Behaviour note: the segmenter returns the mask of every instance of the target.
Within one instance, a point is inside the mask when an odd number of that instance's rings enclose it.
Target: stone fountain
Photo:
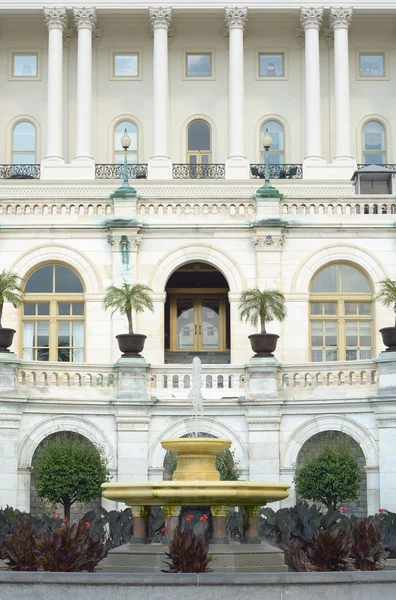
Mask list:
[[[216,454],[230,448],[231,442],[226,439],[192,437],[194,438],[167,439],[161,442],[163,448],[176,454],[178,460],[172,481],[129,483],[106,483],[102,486],[104,498],[121,501],[131,507],[133,516],[134,544],[122,546],[110,551],[105,570],[151,572],[163,568],[164,549],[162,545],[151,544],[148,535],[148,524],[149,506],[163,506],[167,531],[170,536],[178,523],[181,506],[209,506],[212,518],[213,534],[211,545],[216,544],[211,550],[217,560],[212,567],[218,571],[258,571],[285,570],[282,551],[262,543],[258,536],[258,518],[260,506],[287,498],[289,485],[285,483],[276,483],[241,481],[220,481],[220,475],[215,466]],[[246,521],[244,544],[229,544],[226,532],[226,517],[230,506],[243,507]],[[200,361],[196,357],[193,362],[192,390],[190,394],[195,416],[195,433],[199,432],[199,419],[203,406],[201,390]]]

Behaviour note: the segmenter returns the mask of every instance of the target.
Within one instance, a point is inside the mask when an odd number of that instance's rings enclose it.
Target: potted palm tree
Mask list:
[[[375,298],[380,300],[385,307],[392,306],[395,314],[395,325],[391,327],[387,327],[380,329],[384,345],[387,346],[387,352],[396,352],[396,281],[388,278],[380,282],[381,288],[379,293]]]
[[[4,304],[6,302],[10,302],[15,309],[22,305],[23,301],[23,292],[20,286],[20,278],[15,274],[9,271],[3,270],[0,274],[0,352],[11,352],[7,349],[12,345],[15,330],[10,328],[3,328],[2,323],[2,319]]]
[[[255,357],[272,357],[275,350],[279,336],[276,334],[270,334],[266,332],[266,323],[270,322],[276,319],[281,322],[286,318],[285,298],[283,294],[276,289],[265,288],[263,291],[256,287],[245,291],[241,295],[239,308],[241,321],[250,322],[255,328],[260,321],[261,332],[249,336],[252,348],[255,353]]]
[[[153,303],[150,295],[152,291],[148,286],[141,284],[130,285],[124,281],[122,287],[111,286],[107,288],[104,300],[104,309],[113,308],[112,314],[118,310],[123,314],[126,314],[128,322],[128,334],[120,334],[116,336],[123,357],[140,357],[140,352],[143,350],[145,341],[147,336],[134,333],[132,317],[132,310],[136,313],[141,313],[146,309],[153,311]]]

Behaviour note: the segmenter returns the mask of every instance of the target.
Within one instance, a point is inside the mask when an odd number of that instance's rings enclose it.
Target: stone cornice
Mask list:
[[[161,7],[157,7],[149,8],[149,16],[151,24],[153,29],[159,28],[163,28],[168,29],[172,20],[172,11],[171,7],[165,7],[159,6]]]
[[[79,8],[73,8],[73,13],[74,19],[77,29],[88,29],[93,30],[95,26],[96,22],[96,12],[95,8],[89,7],[83,7]]]
[[[308,7],[310,8],[301,8],[301,14],[300,19],[301,23],[301,27],[305,30],[309,28],[319,29],[322,23],[323,17],[323,8]]]
[[[225,21],[227,26],[229,30],[232,29],[240,29],[244,30],[247,22],[247,8],[237,7],[232,8],[225,8]]]
[[[337,8],[330,8],[330,26],[334,29],[340,28],[349,29],[350,24],[352,19],[353,9],[350,7],[341,7]]]
[[[66,8],[58,8],[55,7],[51,8],[44,8],[44,16],[45,20],[48,30],[53,29],[61,29],[62,31],[66,28],[67,20]]]

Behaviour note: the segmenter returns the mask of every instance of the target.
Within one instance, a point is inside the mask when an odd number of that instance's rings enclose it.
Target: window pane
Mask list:
[[[25,287],[25,293],[53,293],[53,266],[49,265],[39,269],[34,273],[29,278]]]
[[[37,359],[35,360],[42,361],[48,361],[49,359],[49,349],[47,348],[38,348],[36,353]]]
[[[37,77],[37,54],[13,54],[13,77]]]
[[[211,77],[211,54],[209,53],[207,54],[187,54],[187,76],[194,77]]]
[[[13,130],[13,151],[35,151],[35,128],[33,124],[27,121],[23,121],[16,124]]]
[[[324,314],[327,315],[336,315],[336,311],[337,307],[336,303],[324,303]]]
[[[381,153],[373,154],[366,152],[365,151],[363,157],[364,155],[363,161],[364,159],[364,164],[371,165],[384,165],[386,162],[386,157],[385,152]]]
[[[359,345],[364,346],[371,346],[372,342],[371,335],[371,322],[360,321],[359,326],[359,330],[360,336]]]
[[[70,346],[70,322],[68,321],[61,322],[63,321],[59,322],[58,323],[58,346],[61,347],[65,347]]]
[[[385,75],[384,64],[384,54],[376,53],[378,54],[370,54],[360,53],[360,77],[382,77]]]
[[[70,311],[71,305],[68,303],[58,303],[58,314],[63,316],[66,315],[70,315]]]
[[[314,278],[311,287],[311,292],[338,292],[338,276],[337,278],[338,270],[337,265],[331,265],[321,270]]]
[[[357,307],[358,307],[357,303],[345,303],[345,315],[357,315]]]
[[[359,303],[359,314],[362,315],[371,315],[371,304],[369,303]]]
[[[349,361],[353,360],[357,360],[358,356],[357,357],[358,352],[357,349],[347,349],[346,352],[346,360]]]
[[[35,158],[35,153],[19,152],[13,152],[12,159],[12,164],[14,165],[35,164],[36,159]]]
[[[268,54],[259,54],[259,75],[262,77],[280,77],[284,76],[283,57],[282,53],[278,55]]]
[[[83,288],[80,280],[74,272],[64,266],[56,265],[55,268],[55,293],[83,293]]]
[[[36,304],[25,304],[24,307],[24,315],[30,316],[36,314]]]
[[[333,321],[335,322],[326,322],[325,325],[325,345],[328,346],[337,346],[337,322]]]
[[[42,316],[46,316],[50,314],[49,310],[50,308],[49,303],[40,303],[36,306],[38,306],[38,309],[37,314]]]
[[[58,361],[61,362],[70,362],[70,348],[58,348]]]
[[[312,303],[310,304],[311,310],[311,315],[322,315],[322,310],[323,304],[321,303]]]
[[[36,345],[42,347],[48,347],[49,345],[49,322],[37,322],[37,341]]]
[[[114,131],[114,151],[117,151],[121,153],[122,159],[120,162],[123,162],[123,151],[121,143],[121,139],[126,129],[131,139],[131,143],[128,151],[137,151],[137,129],[134,123],[130,121],[123,121],[118,123]]]
[[[322,362],[322,353],[323,353],[322,349],[312,349],[311,354],[311,358],[312,362]]]
[[[122,77],[129,76],[138,77],[138,54],[134,53],[118,53],[113,55],[114,57],[114,75]]]
[[[262,125],[261,132],[261,139],[265,134],[268,128],[268,132],[272,138],[271,152],[278,151],[284,151],[284,143],[283,126],[277,121],[267,121]]]
[[[283,165],[284,163],[284,157],[283,153],[278,153],[270,152],[269,155],[269,164],[272,165]],[[265,156],[263,156],[263,164],[265,164]]]
[[[366,348],[361,348],[360,351],[360,359],[362,360],[371,359],[372,357],[372,350],[371,348],[365,349]]]
[[[311,346],[323,346],[323,322],[321,321],[312,321],[311,324]]]
[[[369,121],[364,125],[363,132],[363,149],[367,151],[378,151],[385,150],[385,130],[383,125],[378,121]]]
[[[358,326],[357,321],[347,321],[346,324],[346,345],[349,346],[357,346],[358,344]]]
[[[365,277],[361,272],[354,268],[348,265],[341,265],[341,291],[348,293],[370,293],[371,289],[369,283]]]
[[[188,128],[188,150],[191,151],[195,150],[198,151],[210,151],[210,130],[209,126],[206,122],[201,120],[198,120],[191,123]]]
[[[73,303],[72,306],[72,314],[76,316],[79,316],[84,315],[84,304],[80,303],[78,304]]]
[[[333,349],[326,349],[325,352],[326,361],[333,362],[333,361],[337,361],[337,350]]]

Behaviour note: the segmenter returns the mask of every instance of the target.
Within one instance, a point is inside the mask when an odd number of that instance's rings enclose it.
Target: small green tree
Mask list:
[[[63,505],[65,518],[70,519],[70,508],[76,502],[82,502],[87,503],[101,494],[101,484],[109,480],[109,473],[107,467],[107,460],[93,444],[84,438],[66,434],[57,436],[46,443],[38,452],[32,466],[32,476],[39,497],[49,502]]]
[[[283,294],[276,289],[271,289],[267,288],[262,291],[257,287],[246,290],[241,294],[239,308],[239,314],[241,321],[250,322],[255,328],[260,321],[260,326],[261,334],[266,334],[266,323],[275,319],[282,323],[286,316],[285,298]]]
[[[307,460],[303,466],[297,468],[294,479],[296,492],[303,500],[310,500],[323,503],[329,509],[335,510],[340,504],[357,499],[362,475],[359,468],[357,454],[345,443],[338,446],[323,445],[317,454]]]
[[[395,328],[396,326],[396,281],[388,278],[380,282],[381,287],[380,291],[376,297],[376,299],[380,300],[385,307],[389,307],[392,306],[395,316]]]
[[[14,308],[17,308],[23,304],[23,292],[20,286],[20,278],[15,274],[9,271],[3,270],[0,274],[0,328],[2,328],[2,319],[4,303],[7,302],[11,303]]]
[[[154,311],[153,303],[151,297],[152,290],[148,286],[141,284],[130,285],[124,281],[122,287],[111,286],[107,288],[104,300],[104,309],[113,308],[113,315],[118,309],[122,314],[126,314],[128,321],[128,326],[129,334],[133,334],[132,310],[136,313],[141,313],[146,309]]]

